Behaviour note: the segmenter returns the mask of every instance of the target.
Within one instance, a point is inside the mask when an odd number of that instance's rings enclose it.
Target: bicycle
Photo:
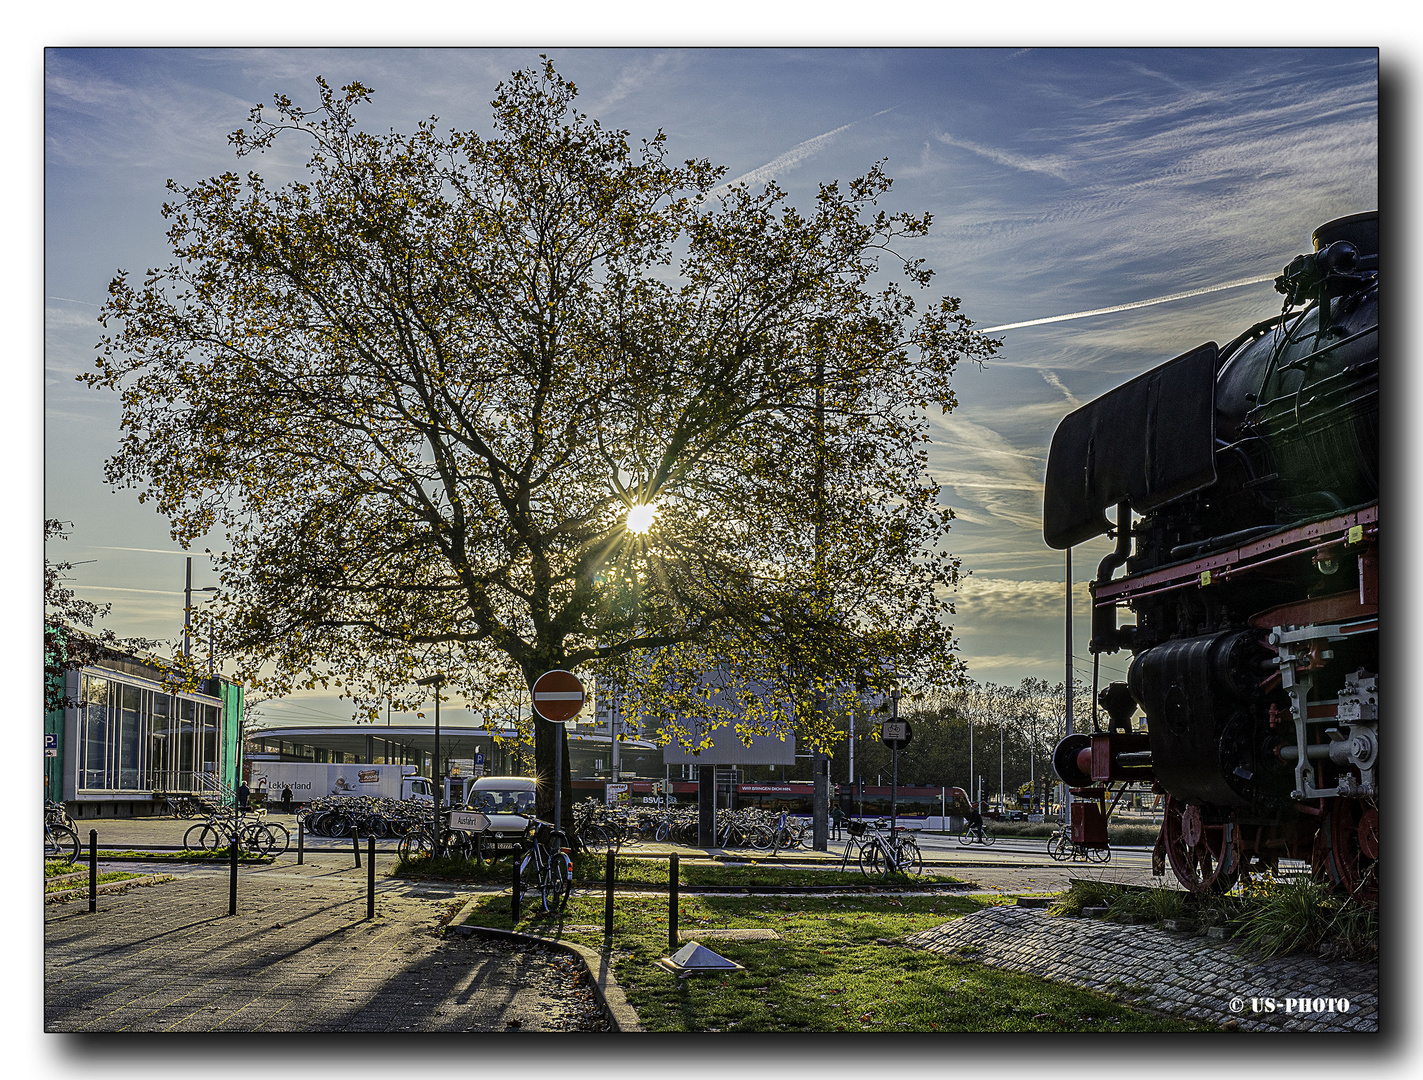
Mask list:
[[[842,852],[842,860],[840,866],[842,872],[847,868],[853,848],[856,866],[857,866],[863,849],[870,841],[868,835],[868,824],[860,820],[852,819],[846,822],[846,845]]]
[[[958,842],[962,845],[968,846],[974,843],[980,843],[986,846],[992,846],[997,838],[987,830],[986,826],[982,824],[975,826],[967,822],[958,834]]]
[[[190,827],[184,835],[184,848],[214,852],[233,844],[264,856],[280,856],[288,850],[291,838],[285,827],[278,823],[265,821],[265,809],[259,809],[253,813],[256,820],[248,821],[244,815],[234,811],[216,811],[206,821]]]
[[[1091,861],[1104,863],[1110,861],[1110,847],[1074,843],[1066,829],[1059,829],[1048,838],[1047,845],[1048,854],[1056,861]]]
[[[162,800],[164,812],[169,813],[176,819],[189,819],[203,816],[207,812],[200,801],[190,796],[184,795],[164,795],[158,797]]]
[[[565,847],[567,843],[566,835],[549,822],[536,822],[536,831],[530,847],[520,862],[519,875],[521,892],[525,894],[538,890],[545,912],[552,912],[564,908],[571,890],[573,873],[571,859]]]
[[[882,877],[894,872],[917,875],[923,872],[923,858],[917,844],[903,827],[895,827],[891,836],[884,827],[888,823],[878,819],[873,825],[868,840],[861,846],[859,862],[862,873],[867,877]]]
[[[64,803],[45,799],[45,818],[47,822],[59,825],[77,832],[77,825],[70,815]]]
[[[47,818],[44,824],[45,846],[45,861],[53,860],[71,863],[77,862],[80,842],[77,834],[71,827],[51,821]]]

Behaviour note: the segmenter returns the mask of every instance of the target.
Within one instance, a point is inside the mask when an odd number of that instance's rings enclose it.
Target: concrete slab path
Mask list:
[[[366,919],[366,875],[326,856],[298,867],[288,858],[269,868],[241,870],[237,915],[229,916],[229,879],[226,870],[185,868],[175,880],[98,897],[97,912],[89,913],[87,897],[45,905],[45,1030],[52,1032],[606,1031],[605,1017],[580,965],[567,955],[541,946],[441,934],[440,927],[460,908],[463,898],[384,882],[378,890],[376,919]]]

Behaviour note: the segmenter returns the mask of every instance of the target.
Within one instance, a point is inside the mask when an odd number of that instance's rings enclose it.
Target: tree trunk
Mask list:
[[[536,799],[536,813],[541,820],[552,821],[554,810],[554,790],[552,784],[547,782],[553,773],[555,754],[555,739],[562,740],[562,828],[567,836],[573,838],[573,803],[570,756],[565,725],[551,723],[534,714],[535,774],[539,781]]]

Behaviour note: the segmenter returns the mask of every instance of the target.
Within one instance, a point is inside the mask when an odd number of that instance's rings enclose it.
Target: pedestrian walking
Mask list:
[[[293,796],[289,785],[284,785],[281,798],[282,812],[289,815],[293,812]]]
[[[239,813],[245,813],[248,808],[248,802],[250,794],[250,789],[244,780],[238,785],[236,796],[236,807]]]
[[[846,816],[841,806],[837,804],[832,807],[832,838],[839,839],[843,837],[843,827]]]

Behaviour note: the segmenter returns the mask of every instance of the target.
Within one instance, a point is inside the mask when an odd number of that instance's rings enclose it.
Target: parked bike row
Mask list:
[[[430,828],[431,812],[428,804],[388,798],[376,798],[365,796],[326,796],[307,803],[297,815],[306,833],[317,836],[337,838],[349,836],[365,837],[372,836],[378,839],[402,837],[420,827]]]
[[[239,849],[265,856],[279,856],[287,851],[290,843],[289,831],[279,823],[267,821],[265,809],[243,814],[234,808],[219,808],[204,821],[190,827],[184,835],[184,849],[213,852],[228,848],[235,844]]]

